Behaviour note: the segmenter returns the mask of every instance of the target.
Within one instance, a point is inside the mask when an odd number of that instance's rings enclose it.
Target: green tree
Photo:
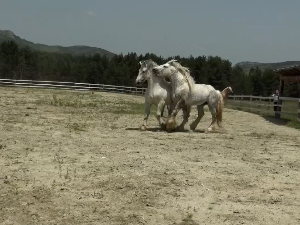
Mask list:
[[[263,72],[262,77],[263,95],[266,96],[270,96],[274,91],[274,90],[278,88],[279,84],[279,75],[276,73],[271,69],[267,69]]]
[[[243,70],[240,66],[235,66],[232,70],[230,78],[230,84],[235,94],[246,94],[245,79],[245,74]]]
[[[250,77],[253,89],[253,95],[258,96],[263,95],[263,89],[262,76],[262,72],[260,68],[256,67],[257,68],[252,68],[249,72],[249,77]]]

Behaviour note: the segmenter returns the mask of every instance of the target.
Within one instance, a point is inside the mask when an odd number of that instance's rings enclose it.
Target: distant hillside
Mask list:
[[[27,45],[28,46],[33,49],[40,51],[50,52],[63,53],[74,55],[93,55],[97,53],[101,55],[105,55],[109,58],[112,58],[115,54],[103,49],[94,47],[85,46],[79,45],[81,46],[72,46],[68,47],[58,46],[50,46],[42,44],[36,44],[21,38],[20,37],[15,35],[12,31],[6,30],[0,30],[0,43],[11,40],[16,42],[19,46],[23,47]]]
[[[247,73],[249,72],[251,68],[259,67],[260,69],[264,70],[269,68],[272,69],[277,69],[291,66],[300,65],[300,61],[290,61],[274,63],[267,63],[251,62],[245,61],[247,62],[240,62],[235,65],[241,66],[240,67]]]

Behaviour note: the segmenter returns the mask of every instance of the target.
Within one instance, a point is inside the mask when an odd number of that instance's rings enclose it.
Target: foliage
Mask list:
[[[77,82],[97,83],[118,85],[131,86],[135,86],[135,81],[139,68],[138,62],[147,59],[151,59],[160,64],[161,64],[172,58],[165,59],[157,55],[148,53],[144,55],[139,55],[132,53],[115,55],[111,58],[101,54],[75,56],[70,54],[65,54],[36,51],[27,46],[21,47],[16,43],[12,41],[7,41],[0,44],[0,78],[13,79],[24,79],[47,80]],[[197,83],[209,84],[219,90],[223,90],[226,86],[232,86],[234,93],[236,94],[269,96],[279,85],[278,75],[273,70],[269,69],[263,71],[257,67],[250,70],[249,74],[246,74],[240,66],[233,66],[229,61],[217,56],[212,56],[184,57],[176,56],[174,58],[178,60],[185,66],[189,67],[192,75]],[[285,91],[285,96],[299,96],[299,85],[288,85]]]

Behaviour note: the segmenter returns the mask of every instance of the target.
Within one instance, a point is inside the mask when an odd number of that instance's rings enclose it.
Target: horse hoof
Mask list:
[[[146,129],[146,126],[142,125],[140,128],[141,131],[146,131],[147,127]]]
[[[180,126],[176,128],[178,129],[176,130],[183,132],[185,130],[184,127]]]
[[[194,127],[190,126],[190,130],[193,131],[195,131],[196,127]]]
[[[168,122],[166,126],[166,129],[169,133],[170,132],[176,129],[176,122],[175,124],[172,120],[171,122]]]
[[[206,130],[209,132],[213,132],[214,130],[214,128],[210,127]]]
[[[166,130],[167,128],[167,124],[165,123],[161,123],[160,126],[162,130]]]

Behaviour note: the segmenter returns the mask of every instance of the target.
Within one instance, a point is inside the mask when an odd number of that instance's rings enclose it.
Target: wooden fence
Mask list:
[[[146,88],[131,87],[121,86],[108,85],[100,84],[78,83],[70,82],[46,81],[24,80],[0,79],[0,80],[0,86],[24,87],[29,88],[41,88],[62,89],[68,90],[89,91],[105,91],[109,92],[126,93],[130,94],[143,95],[145,92]]]
[[[277,118],[283,117],[284,118],[297,118],[300,123],[300,98],[280,97],[278,102],[274,104],[273,97],[250,96],[240,95],[230,95],[228,99],[227,106],[230,108],[232,108],[255,113],[275,116]]]

